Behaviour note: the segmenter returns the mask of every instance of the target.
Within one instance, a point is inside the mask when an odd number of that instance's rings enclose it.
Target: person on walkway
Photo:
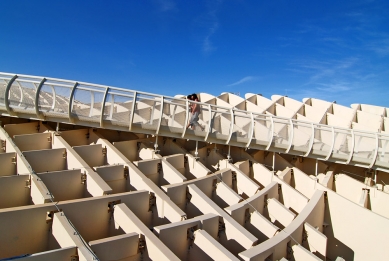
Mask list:
[[[195,128],[195,126],[199,126],[203,132],[205,128],[198,123],[199,117],[200,111],[201,113],[200,106],[200,105],[196,103],[190,102],[189,106],[191,114],[191,115],[190,119],[186,128],[192,127],[191,128],[193,131]],[[192,94],[187,96],[187,99],[191,101],[198,102],[199,102],[198,96],[196,94]]]

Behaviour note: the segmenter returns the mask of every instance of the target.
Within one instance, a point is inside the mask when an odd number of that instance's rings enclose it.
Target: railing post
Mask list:
[[[248,141],[246,145],[246,148],[250,148],[249,147],[252,141],[254,132],[255,125],[254,120],[253,112],[250,112],[251,120],[251,124],[250,133],[248,137]]]
[[[44,83],[46,80],[46,78],[43,78],[39,84],[36,90],[35,103],[35,108],[36,116],[39,118],[43,119],[44,117],[40,114],[39,109],[39,97],[42,86],[43,88]]]
[[[269,142],[266,148],[264,149],[267,150],[270,148],[270,147],[273,140],[274,134],[274,121],[272,116],[270,115],[269,115],[271,123],[271,127],[270,130],[271,138],[270,136]]]
[[[230,142],[233,132],[234,125],[235,123],[234,115],[234,111],[231,107],[230,111],[231,117],[230,131],[229,136],[226,142],[227,145]]]
[[[163,114],[164,100],[164,96],[161,96],[161,101],[160,116],[158,121],[158,125],[156,131],[157,136],[159,133],[160,128],[162,120]]]
[[[131,132],[133,120],[134,116],[137,96],[137,92],[135,91],[133,95],[133,102],[131,108],[129,123],[129,129]]]
[[[78,82],[76,82],[73,87],[70,94],[68,108],[68,114],[69,122],[74,122],[74,120],[71,114],[72,113],[73,105],[73,100],[75,91],[78,84]]]
[[[104,94],[103,101],[101,109],[100,122],[100,127],[103,127],[104,123],[103,116],[104,118],[104,111],[106,102],[107,94],[108,96],[109,87],[107,87]]]
[[[208,130],[204,139],[205,142],[208,138],[211,131],[212,115],[212,109],[210,104],[208,105],[209,111],[209,117]]]
[[[328,154],[324,160],[327,161],[330,157],[332,154],[335,143],[335,139],[336,137],[334,128],[332,125],[331,129],[332,133],[332,143],[330,147],[329,153]]]
[[[374,154],[371,162],[369,166],[369,168],[370,170],[373,166],[375,162],[378,155],[379,144],[379,140],[378,133],[375,133],[376,141],[375,153]]]
[[[287,153],[290,151],[293,141],[294,137],[294,125],[292,119],[289,120],[291,129],[290,134],[290,139],[288,147],[286,151],[284,152]]]
[[[6,109],[9,115],[15,115],[15,114],[10,107],[9,102],[10,89],[13,83],[16,79],[19,76],[17,75],[16,75],[12,77],[8,83],[5,90],[5,94],[4,101]]]
[[[303,157],[307,157],[312,149],[314,141],[315,129],[314,125],[315,124],[311,123],[312,131],[310,140],[309,145],[307,151]]]
[[[189,102],[186,98],[186,115],[184,125],[183,132],[181,137],[183,138],[185,135],[188,123],[189,117]]]
[[[348,159],[346,163],[347,164],[349,164],[352,158],[354,153],[355,141],[355,136],[354,131],[355,130],[351,129],[352,143],[350,151],[350,154]],[[347,142],[347,139],[346,140]]]

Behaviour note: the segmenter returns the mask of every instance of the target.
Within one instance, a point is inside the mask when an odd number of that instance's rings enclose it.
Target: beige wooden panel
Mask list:
[[[87,138],[88,136],[89,131],[93,131],[89,129],[79,129],[77,130],[71,130],[63,131],[60,133],[62,138],[71,146],[79,146],[91,144],[90,140]]]
[[[28,205],[32,203],[30,193],[30,189],[26,187],[26,182],[30,177],[27,175],[19,175],[21,176],[16,176],[0,177],[0,208],[6,208],[22,206]]]
[[[67,169],[66,162],[67,164],[67,160],[64,156],[66,149],[60,148],[58,149],[54,149],[34,151],[28,151],[23,153],[23,154],[31,166],[33,170],[37,173],[57,171],[63,170]]]
[[[20,150],[21,151],[42,150],[51,149],[51,133],[35,133],[37,134],[16,135],[15,135],[13,140]]]
[[[112,189],[112,193],[121,193],[129,190],[126,190],[131,187],[130,180],[130,176],[126,179],[124,176],[124,166],[122,165],[109,165],[105,166],[97,167],[95,169],[96,171],[99,175]]]
[[[82,240],[79,236],[77,231],[71,226],[63,212],[57,212],[59,213],[54,213],[52,229],[52,233],[55,238],[61,247],[69,247],[76,246],[78,251],[79,259],[82,260],[91,260],[95,259],[95,255],[85,246]]]
[[[313,227],[313,226],[306,222],[305,224],[304,222],[304,228],[307,234],[307,239],[306,244],[308,245],[308,249],[312,252],[317,252],[323,256],[324,257],[326,256],[327,250],[327,237],[317,229]]]
[[[222,217],[225,225],[225,232],[221,236],[222,238],[220,239],[222,243],[228,250],[234,254],[238,253],[253,246],[257,242],[257,238],[250,233],[238,223],[229,215],[223,210],[219,207],[209,198],[196,186],[196,185],[192,184],[188,186],[190,195],[192,195],[190,203],[194,205],[197,209],[203,213],[213,213]]]
[[[112,212],[108,212],[108,203],[118,200],[122,203],[126,204],[137,216],[144,224],[149,225],[150,223],[152,213],[148,211],[149,209],[149,193],[146,191],[136,191],[134,192],[129,192],[85,199],[80,199],[73,201],[63,201],[59,206],[76,227],[86,241],[91,241],[118,235],[123,234],[123,231],[115,227],[115,221],[112,217]],[[114,211],[116,211],[116,206]]]
[[[21,261],[54,261],[52,260],[59,261],[67,261],[71,260],[71,257],[77,255],[77,247],[71,247],[73,246],[70,247],[62,248],[43,252],[34,254],[32,254],[29,256],[23,258],[19,258],[16,260]]]
[[[16,153],[12,152],[8,152],[10,153],[1,153],[0,156],[0,177],[4,176],[8,176],[15,175],[17,174],[16,170],[17,170],[16,164],[12,163],[14,157],[16,161]]]
[[[190,219],[155,227],[154,228],[159,238],[168,248],[172,250],[174,254],[182,260],[186,259],[189,247],[191,242],[188,240],[188,229],[193,228],[195,230],[199,229],[203,229],[208,232],[215,238],[217,238],[218,227],[219,223],[219,216],[212,214],[206,214]],[[189,232],[189,233],[193,233],[194,231]]]
[[[236,261],[240,260],[236,257],[226,249],[216,240],[205,231],[200,229],[195,232],[195,237],[194,244],[207,254],[210,258],[212,260],[218,260],[222,261],[227,260]]]
[[[118,204],[115,209],[114,214],[115,223],[123,229],[126,233],[130,233],[135,232],[144,235],[146,242],[147,249],[149,257],[153,260],[164,260],[168,261],[175,260],[181,260],[168,248],[152,233],[148,227],[144,225],[138,217],[124,204]]]
[[[306,249],[300,245],[295,245],[293,246],[292,247],[292,255],[296,261],[321,261],[323,260],[314,255]]]
[[[81,198],[84,197],[86,189],[86,185],[81,183],[81,169],[76,169],[74,170],[67,170],[44,173],[37,174],[40,179],[41,179],[52,194],[54,198],[54,201],[61,201]]]
[[[100,144],[93,144],[95,145],[78,146],[74,146],[73,148],[90,167],[102,166],[105,165],[105,161],[104,156],[102,149],[102,145]]]
[[[106,238],[89,242],[89,244],[100,260],[123,260],[130,257],[138,255],[139,233],[129,233],[128,234],[120,235]]]
[[[277,200],[273,198],[268,200],[268,206],[267,206],[272,223],[273,222],[278,221],[282,226],[287,227],[292,221],[295,218],[296,214],[295,214],[284,206],[284,205]]]
[[[29,122],[31,123],[12,124],[10,124],[4,125],[4,128],[11,138],[12,137],[15,135],[28,134],[43,132],[47,129],[43,125],[38,122]],[[40,127],[39,132],[38,129],[38,124]]]

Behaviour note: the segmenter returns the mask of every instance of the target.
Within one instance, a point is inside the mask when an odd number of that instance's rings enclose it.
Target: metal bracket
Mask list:
[[[188,164],[188,156],[184,156],[184,164]]]
[[[248,207],[245,211],[245,223],[249,223],[251,219],[251,215],[250,210]]]
[[[58,210],[48,211],[46,217],[46,224],[52,223],[54,215],[54,213],[61,212],[62,212],[62,210],[61,208],[58,212]]]
[[[186,202],[187,200],[186,204],[188,204],[191,200],[192,196],[189,191],[189,189],[187,186],[186,191]]]
[[[12,157],[11,162],[11,163],[16,165],[17,164],[17,160],[16,156],[14,157]]]
[[[47,140],[50,144],[52,141],[52,136],[51,135],[47,137]]]
[[[268,204],[268,195],[267,193],[264,197],[264,208],[267,208]]]
[[[157,163],[157,171],[158,173],[162,172],[163,168],[162,167],[162,163]]]
[[[1,146],[5,153],[6,149],[6,140],[1,140]]]
[[[67,150],[65,148],[65,151],[63,153],[63,158],[65,158],[66,160],[67,156]]]
[[[144,238],[143,237],[143,236],[139,238],[138,245],[138,253],[143,253],[143,250],[144,252],[146,246],[146,242]]]
[[[114,201],[108,202],[108,213],[113,213],[114,211],[114,206],[121,203],[121,200],[118,200]]]
[[[31,188],[31,178],[27,179],[29,180],[25,180],[25,188]]]
[[[102,153],[105,157],[107,154],[107,148],[105,147],[103,148],[102,149]]]
[[[77,255],[72,255],[70,261],[79,261],[79,256]]]
[[[224,232],[225,232],[225,225],[219,218],[218,233],[218,237],[220,237],[220,234]]]
[[[81,184],[86,184],[87,176],[85,172],[83,173],[81,173]]]
[[[127,181],[129,177],[129,170],[128,166],[125,166],[124,169],[124,177]]]
[[[155,193],[150,192],[149,197],[149,207],[148,211],[152,211],[152,209],[155,205],[156,207],[156,198],[154,194]]]

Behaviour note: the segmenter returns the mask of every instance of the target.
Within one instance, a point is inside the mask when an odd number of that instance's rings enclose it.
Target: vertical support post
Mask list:
[[[39,97],[41,89],[42,88],[44,83],[46,80],[46,78],[43,78],[39,84],[36,90],[35,101],[35,108],[36,116],[39,118],[44,118],[40,116],[39,109]],[[55,103],[55,100],[54,101]]]
[[[351,133],[352,143],[350,151],[350,154],[348,159],[346,163],[347,164],[349,164],[352,158],[354,153],[355,141],[355,136],[354,131],[355,130],[351,129]]]
[[[133,103],[131,109],[129,123],[129,129],[131,132],[133,120],[134,116],[137,96],[137,92],[135,91],[133,95]]]
[[[4,101],[7,112],[11,115],[15,115],[14,114],[11,109],[9,103],[10,89],[13,83],[16,79],[19,76],[17,75],[16,75],[12,77],[8,83],[5,90]]]
[[[109,87],[107,87],[104,94],[102,108],[101,106],[100,122],[100,126],[103,127],[103,120],[105,107],[107,95],[108,95]]]
[[[189,102],[186,98],[186,114],[184,126],[182,136],[181,135],[182,139],[185,135],[189,119]]]
[[[161,102],[160,107],[161,105],[160,112],[160,116],[158,121],[158,125],[156,131],[156,133],[158,136],[162,120],[163,115],[164,101],[164,96],[161,96]]]
[[[290,139],[288,147],[285,153],[289,153],[290,150],[293,142],[294,136],[294,125],[292,119],[289,120],[290,124],[290,129],[291,127],[290,134]]]
[[[331,129],[332,133],[332,143],[330,147],[329,153],[328,154],[324,160],[327,161],[330,157],[333,151],[333,150],[335,143],[336,137],[334,128],[332,125]]]
[[[269,137],[269,143],[268,144],[265,150],[268,150],[270,147],[273,140],[274,134],[274,121],[272,116],[270,114],[269,118],[270,116],[271,127],[269,136],[271,135],[271,137]]]
[[[273,174],[274,176],[275,168],[275,152],[273,152],[273,159],[272,166]]]
[[[154,148],[154,152],[153,159],[155,155],[155,154],[159,153],[158,148],[158,135],[156,135],[155,138]]]
[[[195,155],[196,160],[198,157],[198,142],[196,139],[196,144]]]
[[[68,114],[69,122],[74,122],[74,120],[71,114],[72,114],[73,104],[73,102],[74,94],[78,84],[78,82],[76,82],[73,87],[70,94],[68,108]]]
[[[251,125],[250,132],[248,135],[248,141],[246,145],[246,148],[250,148],[249,147],[253,138],[254,131],[255,125],[254,119],[253,112],[250,112]]]
[[[228,155],[227,156],[228,162],[231,162],[232,160],[230,152],[230,144],[228,147]]]
[[[315,175],[317,178],[318,172],[318,159],[316,159],[315,166]]]
[[[208,105],[209,113],[209,117],[208,130],[205,137],[204,141],[206,141],[207,140],[209,135],[211,131],[212,117],[212,109],[210,104]]]
[[[226,142],[227,145],[229,143],[232,136],[235,122],[233,121],[235,121],[234,116],[234,111],[231,107],[230,111],[231,117],[230,131],[229,136]]]

